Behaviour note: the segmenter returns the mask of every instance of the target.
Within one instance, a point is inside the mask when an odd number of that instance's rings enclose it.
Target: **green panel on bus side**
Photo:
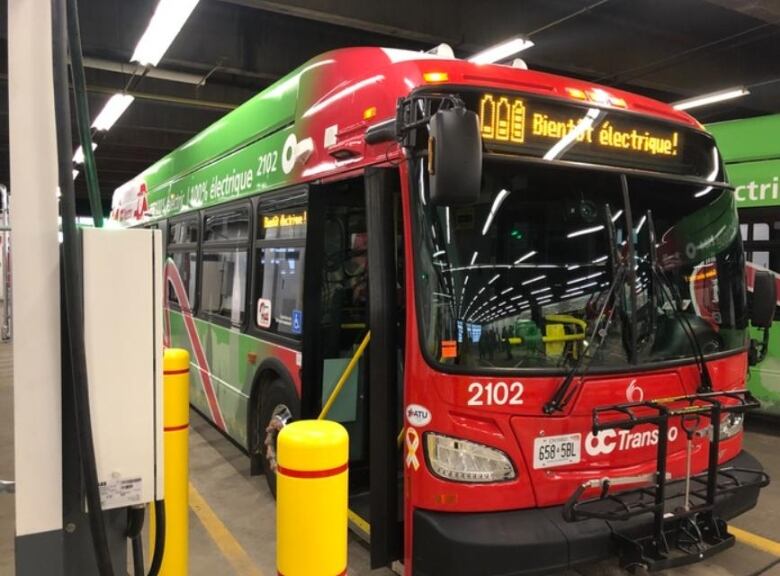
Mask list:
[[[738,209],[742,208],[762,206],[776,206],[780,201],[780,159],[732,164],[727,165],[726,169],[729,180],[735,188],[735,196]]]
[[[780,413],[780,322],[774,322],[771,331],[768,354],[762,362],[750,368],[748,386],[752,393],[760,400],[763,410],[772,412],[776,414]],[[764,335],[759,329],[751,328],[751,338],[760,341]]]
[[[230,154],[198,170],[149,192],[149,209],[153,218],[175,215],[185,210],[202,208],[265,191],[283,183],[290,170],[289,159],[284,157],[283,151],[286,138],[292,134],[292,126],[237,150]]]
[[[306,67],[292,72],[246,102],[164,157],[138,176],[146,183],[150,193],[159,189],[166,190],[171,179],[179,179],[227,152],[241,147],[294,122],[298,99],[297,95],[301,76],[307,71]]]
[[[706,128],[715,138],[726,163],[742,162],[767,159],[780,157],[780,114],[724,122],[707,125]]]

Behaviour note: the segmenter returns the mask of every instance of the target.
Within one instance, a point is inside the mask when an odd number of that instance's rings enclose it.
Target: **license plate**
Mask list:
[[[571,464],[579,463],[581,459],[581,433],[544,437],[539,437],[534,440],[534,458],[533,465],[534,469],[546,468]]]

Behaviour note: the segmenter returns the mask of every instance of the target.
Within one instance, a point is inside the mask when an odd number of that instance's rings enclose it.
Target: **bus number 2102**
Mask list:
[[[509,384],[502,381],[485,383],[473,382],[468,386],[468,392],[470,397],[467,403],[470,406],[485,406],[522,405],[523,401],[522,397],[524,389],[523,383],[515,381]]]

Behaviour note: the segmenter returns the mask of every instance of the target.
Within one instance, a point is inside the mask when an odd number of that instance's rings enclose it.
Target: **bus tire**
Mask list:
[[[276,378],[265,385],[262,391],[259,424],[259,437],[263,439],[261,462],[264,474],[271,494],[276,497],[276,470],[277,466],[276,453],[276,441],[278,434],[282,427],[291,421],[298,418],[300,414],[300,401],[294,387],[281,378]]]

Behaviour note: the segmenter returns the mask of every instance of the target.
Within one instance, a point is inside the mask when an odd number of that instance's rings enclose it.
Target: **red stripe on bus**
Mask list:
[[[337,576],[346,576],[347,574],[347,570],[346,567],[343,571],[336,575]],[[277,571],[277,576],[285,576],[279,571]]]
[[[176,265],[169,259],[166,266],[166,277],[173,287],[180,306],[185,325],[196,359],[197,365],[200,371],[202,387],[206,397],[212,419],[219,429],[226,431],[226,426],[213,386],[206,356],[195,325],[186,290]]]
[[[323,478],[338,475],[348,470],[348,463],[347,463],[335,468],[323,470],[315,470],[311,471],[297,470],[286,468],[279,465],[277,467],[277,472],[286,476],[297,478],[304,478],[308,479],[317,478]]]
[[[189,368],[178,370],[164,371],[164,375],[179,375],[188,374],[189,372]]]
[[[186,423],[186,424],[175,426],[168,427],[164,427],[164,431],[167,432],[171,432],[186,429],[189,427],[189,423]]]

